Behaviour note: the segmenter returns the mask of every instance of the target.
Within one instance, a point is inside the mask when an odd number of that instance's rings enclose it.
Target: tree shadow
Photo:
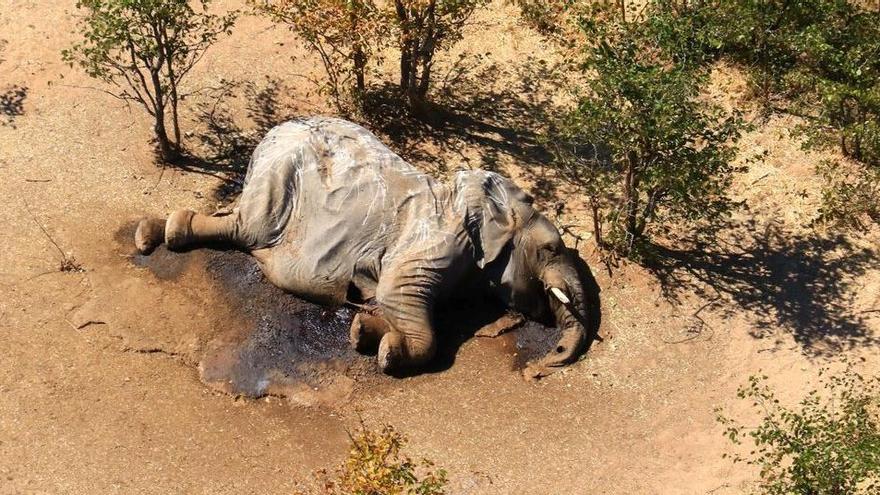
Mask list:
[[[732,241],[701,242],[689,249],[676,250],[657,246],[657,256],[648,268],[661,280],[663,296],[676,303],[683,291],[691,291],[714,301],[713,305],[729,316],[740,310],[748,310],[755,324],[749,333],[756,338],[770,337],[778,327],[790,332],[805,354],[815,356],[829,355],[852,348],[878,344],[878,337],[872,333],[864,315],[852,309],[857,295],[856,279],[870,269],[880,266],[880,257],[876,251],[857,247],[843,235],[825,236],[785,234],[776,222],[761,228],[751,219],[744,228],[732,232]],[[723,299],[732,301],[736,306],[720,304]]]
[[[267,79],[265,85],[261,86],[249,81],[240,83],[227,81],[216,90],[208,102],[198,105],[196,116],[205,130],[193,136],[198,142],[198,156],[188,156],[175,166],[181,170],[221,177],[222,181],[213,192],[214,200],[223,201],[236,197],[241,191],[252,153],[267,132],[274,126],[290,117],[279,112],[279,96],[284,89],[278,79]],[[227,104],[231,100],[239,97],[245,99],[244,116],[250,125],[244,125],[237,120]]]
[[[524,169],[539,173],[535,168],[542,168],[549,163],[550,156],[541,140],[541,131],[561,114],[561,107],[551,100],[552,92],[535,91],[537,86],[559,80],[561,72],[557,66],[530,57],[518,65],[506,68],[494,63],[479,67],[467,66],[463,58],[449,68],[445,75],[438,76],[432,106],[425,114],[417,115],[406,108],[395,84],[387,84],[371,88],[365,98],[361,119],[365,125],[384,138],[397,153],[407,160],[436,175],[442,175],[457,167],[453,163],[462,168],[482,168],[500,172],[505,158],[518,162]],[[510,80],[509,84],[499,89],[488,88],[485,81]],[[551,192],[542,184],[543,192]]]
[[[27,87],[16,85],[13,86],[1,93],[0,94],[0,121],[0,125],[9,126],[15,129],[15,119],[20,116],[24,115],[24,103],[29,91]]]

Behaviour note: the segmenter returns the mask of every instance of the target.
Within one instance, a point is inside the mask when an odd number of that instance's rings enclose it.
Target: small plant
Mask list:
[[[613,253],[628,256],[638,255],[650,236],[652,225],[664,227],[673,222],[697,222],[717,217],[733,206],[726,194],[734,173],[741,169],[732,163],[736,153],[735,143],[744,127],[741,115],[729,114],[701,99],[701,92],[708,82],[708,58],[698,29],[681,29],[700,20],[688,17],[690,11],[674,9],[667,1],[649,2],[641,18],[625,21],[618,7],[596,6],[589,15],[582,16],[580,24],[589,42],[582,66],[588,78],[577,106],[561,123],[551,143],[561,175],[584,193],[593,215],[593,230],[597,244]]]
[[[187,0],[79,0],[76,6],[85,12],[79,24],[84,39],[61,53],[70,66],[78,65],[90,76],[111,85],[110,94],[125,101],[133,101],[141,105],[154,119],[154,131],[162,160],[173,161],[180,157],[182,145],[178,111],[179,102],[185,95],[180,92],[181,83],[203,56],[206,50],[217,41],[222,33],[230,34],[237,14],[233,12],[220,16],[208,13],[211,0],[200,0],[195,10]],[[170,117],[174,137],[169,137],[165,121]]]
[[[65,252],[58,243],[49,233],[46,228],[36,217],[26,201],[24,204],[25,209],[29,214],[32,220],[46,238],[57,251],[59,254],[59,260],[58,271],[66,273],[81,273],[86,271],[82,264],[78,262],[73,254],[69,252]],[[52,272],[42,272],[39,276],[44,275]]]
[[[526,25],[536,30],[536,31],[553,39],[561,39],[556,36],[564,33],[568,19],[568,14],[575,0],[509,0],[509,3],[519,7],[522,19]]]
[[[750,401],[761,418],[757,427],[746,427],[718,411],[718,421],[725,426],[725,435],[738,446],[748,439],[755,447],[746,455],[732,455],[734,462],[742,462],[759,467],[761,492],[770,495],[803,495],[822,494],[849,495],[878,493],[880,489],[880,419],[877,414],[880,403],[880,377],[864,378],[848,366],[844,373],[829,375],[823,369],[821,390],[811,390],[796,407],[784,407],[766,382],[767,376],[751,376],[747,385],[739,389],[737,397]]]
[[[387,27],[375,3],[371,0],[250,0],[256,11],[267,16],[275,22],[283,24],[319,54],[328,82],[326,88],[338,110],[344,112],[352,100],[357,104],[362,98],[366,88],[366,74],[369,59],[385,42]]]
[[[406,437],[389,425],[383,425],[377,430],[370,430],[362,422],[359,430],[350,435],[351,445],[347,459],[332,475],[326,471],[319,471],[317,480],[320,488],[316,493],[327,495],[444,495],[447,482],[445,470],[434,468],[434,464],[427,460],[416,462],[401,453],[407,441]]]
[[[880,167],[847,167],[837,160],[825,160],[817,168],[825,183],[822,200],[817,219],[817,223],[845,229],[866,231],[871,222],[880,224]]]

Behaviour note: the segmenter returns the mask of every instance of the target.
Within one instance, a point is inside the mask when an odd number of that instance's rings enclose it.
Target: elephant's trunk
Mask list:
[[[568,364],[577,359],[581,353],[587,340],[587,306],[583,283],[579,279],[575,269],[564,267],[550,267],[545,270],[541,277],[557,327],[562,330],[562,334],[558,342],[545,357],[529,365],[526,374],[533,379],[553,373],[554,369]]]

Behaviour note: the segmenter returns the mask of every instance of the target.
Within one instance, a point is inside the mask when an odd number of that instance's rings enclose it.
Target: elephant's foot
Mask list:
[[[405,349],[405,340],[403,334],[395,331],[390,331],[383,336],[379,345],[377,357],[378,367],[382,372],[387,374],[399,370],[404,363]]]
[[[135,235],[135,244],[137,251],[141,254],[147,255],[165,241],[165,221],[160,219],[144,219],[139,222]]]
[[[368,313],[357,313],[351,323],[350,332],[350,342],[353,349],[360,353],[369,353],[376,352],[382,338],[385,334],[391,331],[390,326],[379,316]]]
[[[179,210],[172,213],[168,218],[165,225],[164,234],[164,238],[165,242],[170,249],[179,249],[185,247],[191,242],[193,235],[191,223],[195,213],[189,210]]]
[[[373,347],[368,344],[369,336],[364,334],[363,322],[361,320],[361,314],[357,313],[352,321],[350,328],[350,343],[353,349],[360,353],[366,353]]]

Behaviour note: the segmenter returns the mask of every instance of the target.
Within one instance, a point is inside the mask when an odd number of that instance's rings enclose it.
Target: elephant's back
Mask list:
[[[348,222],[368,223],[366,218],[387,207],[389,179],[396,188],[405,187],[397,177],[413,177],[421,174],[380,142],[372,133],[358,125],[341,119],[325,117],[314,117],[286,122],[270,130],[253,152],[238,205],[242,220],[240,235],[251,248],[259,248],[279,244],[292,224],[302,225],[317,217],[343,213]]]
[[[284,123],[271,130],[256,149],[252,157],[239,205],[240,237],[253,249],[272,247],[273,255],[282,259],[284,285],[291,291],[336,300],[343,296],[352,279],[368,293],[381,268],[383,258],[394,253],[397,245],[415,225],[425,232],[425,225],[438,223],[447,197],[446,187],[408,164],[363,127],[340,119],[318,117]]]

